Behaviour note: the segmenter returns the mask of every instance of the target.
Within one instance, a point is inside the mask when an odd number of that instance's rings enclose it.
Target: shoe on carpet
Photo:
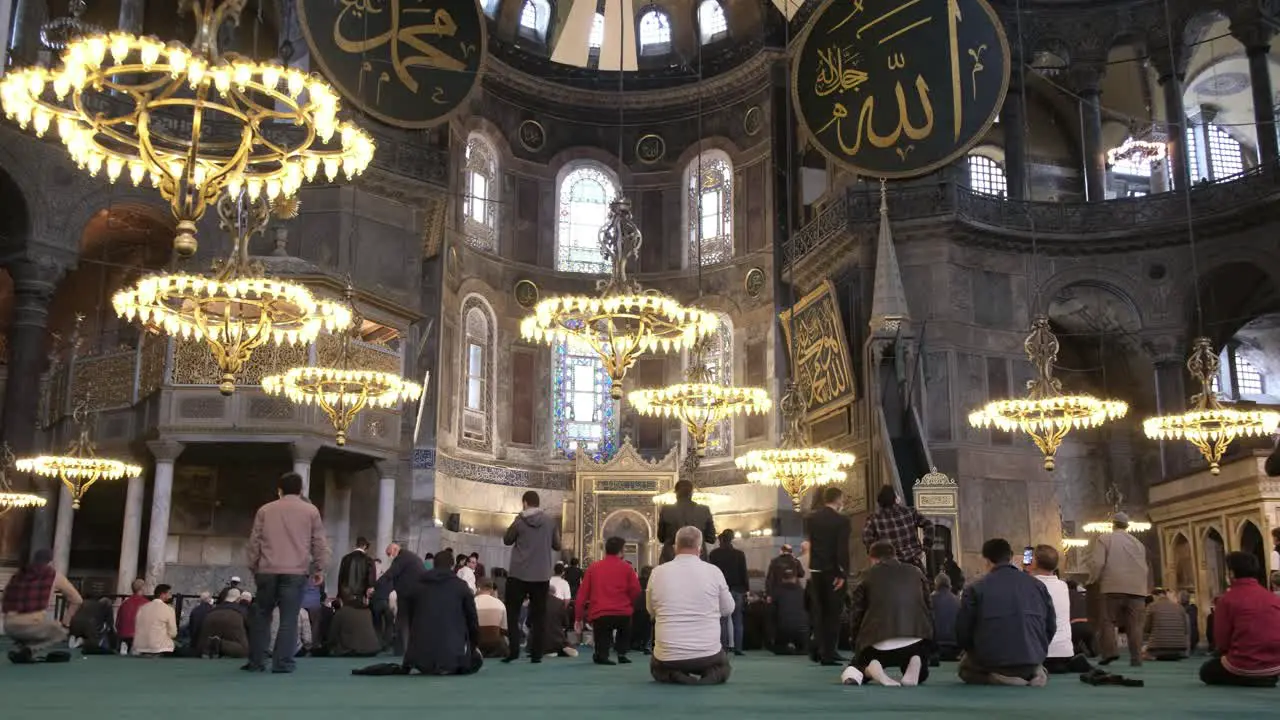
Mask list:
[[[613,666],[617,665],[617,663],[607,658],[595,657],[597,658],[593,658],[593,662],[598,665]]]
[[[501,660],[502,663],[507,664],[518,660],[519,656],[517,655],[509,655]]]
[[[539,664],[542,662],[542,658],[538,656],[532,656],[529,661],[533,664]]]
[[[734,656],[745,656],[745,652],[740,650],[734,650],[733,653]]]
[[[1131,667],[1142,667],[1143,663],[1142,659],[1131,659],[1129,663]]]
[[[1098,663],[1101,666],[1106,666],[1119,659],[1119,656],[1112,656],[1100,660]]]
[[[30,664],[35,662],[34,653],[29,647],[24,646],[20,646],[13,649],[9,650],[8,655],[9,660],[16,664]]]
[[[849,666],[841,673],[841,681],[843,685],[862,685],[864,678],[863,673],[853,666]]]
[[[44,662],[49,663],[65,663],[71,661],[71,653],[67,651],[62,651],[51,651],[46,654],[44,658]]]
[[[625,655],[618,655],[617,662],[619,665],[624,664],[631,664],[632,661]]]
[[[258,665],[253,663],[246,663],[245,665],[241,666],[241,670],[249,672],[265,672],[266,668],[262,665]]]

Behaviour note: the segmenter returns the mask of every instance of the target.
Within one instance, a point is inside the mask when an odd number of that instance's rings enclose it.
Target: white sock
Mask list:
[[[864,677],[863,673],[853,666],[849,666],[842,672],[841,677],[842,684],[847,685],[862,685]]]
[[[897,687],[902,684],[891,678],[885,671],[879,660],[874,660],[866,667],[866,676],[871,680],[886,687]]]
[[[904,686],[912,687],[919,685],[919,678],[922,667],[922,659],[918,656],[912,656],[903,675],[901,683]]]

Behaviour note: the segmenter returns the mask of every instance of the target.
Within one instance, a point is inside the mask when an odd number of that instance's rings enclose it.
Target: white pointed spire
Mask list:
[[[905,330],[910,321],[909,309],[898,263],[888,215],[886,181],[881,180],[880,223],[876,259],[870,328],[872,337],[893,337],[899,334],[900,329]]]

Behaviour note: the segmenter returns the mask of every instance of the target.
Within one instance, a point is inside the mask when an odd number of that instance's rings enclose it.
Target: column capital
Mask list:
[[[1100,85],[1105,73],[1106,67],[1105,62],[1100,62],[1085,60],[1081,60],[1072,63],[1069,67],[1066,74],[1066,80],[1069,87],[1076,92],[1082,95],[1096,95],[1100,93]]]
[[[395,459],[377,459],[374,464],[380,479],[394,479],[398,476],[399,461]]]
[[[148,449],[151,453],[158,463],[173,463],[178,458],[185,448],[185,444],[178,441],[166,439],[160,439],[146,442]]]
[[[20,302],[25,298],[47,303],[52,297],[60,281],[68,270],[67,265],[48,255],[21,256],[8,263],[7,268],[13,282],[16,299]]]
[[[1142,346],[1155,366],[1181,365],[1186,363],[1189,351],[1189,343],[1187,338],[1179,334],[1168,333],[1170,334],[1154,334],[1143,338]]]
[[[1252,7],[1230,18],[1230,32],[1245,48],[1247,53],[1250,57],[1269,52],[1273,31],[1264,21],[1256,7]]]
[[[295,463],[305,463],[310,464],[318,452],[325,444],[319,440],[314,438],[305,437],[295,440],[290,447],[293,459]]]

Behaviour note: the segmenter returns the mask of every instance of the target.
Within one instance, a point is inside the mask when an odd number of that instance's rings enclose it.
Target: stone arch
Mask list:
[[[1136,278],[1119,271],[1100,266],[1076,266],[1062,270],[1041,282],[1040,295],[1050,302],[1060,294],[1074,286],[1094,288],[1108,292],[1121,300],[1132,311],[1140,329],[1147,325],[1142,308],[1148,304],[1149,298],[1144,294],[1138,294],[1134,291],[1142,285]]]
[[[598,553],[597,557],[604,557],[604,543],[611,536],[616,535],[623,538],[628,544],[635,543],[637,547],[633,557],[629,559],[638,567],[651,564],[655,556],[657,540],[653,524],[645,514],[635,509],[625,508],[615,510],[607,514],[601,521],[597,548],[590,549],[589,554]],[[621,535],[611,528],[625,526],[640,529],[640,532]],[[624,559],[628,554],[624,548]]]
[[[460,137],[464,140],[472,133],[477,133],[483,136],[499,155],[499,168],[504,164],[502,160],[514,157],[512,147],[506,134],[497,125],[487,118],[477,115],[469,115],[461,125]]]
[[[718,135],[711,135],[695,141],[685,148],[673,163],[673,168],[679,171],[683,178],[690,164],[694,162],[699,154],[710,151],[719,151],[725,154],[736,169],[739,162],[738,158],[742,151],[734,141],[727,137]]]
[[[1188,338],[1204,335],[1211,339],[1215,348],[1219,348],[1241,328],[1257,317],[1280,311],[1280,256],[1258,247],[1237,246],[1226,252],[1209,254],[1208,263],[1200,262],[1198,278],[1184,283],[1181,304],[1182,316]]]
[[[82,245],[84,229],[97,214],[104,210],[110,211],[115,207],[131,208],[152,214],[157,221],[166,225],[171,229],[176,226],[169,206],[155,189],[134,187],[126,183],[118,185],[102,185],[83,194],[63,213],[59,213],[49,227],[50,237],[69,250],[77,251]]]
[[[495,314],[486,297],[478,292],[464,295],[460,304],[458,334],[458,375],[456,387],[458,392],[457,443],[460,448],[492,454],[496,411],[498,357],[498,333]],[[479,348],[479,357],[472,359],[471,354],[473,344]]]
[[[15,130],[0,130],[0,188],[1,197],[6,197],[4,217],[0,221],[0,252],[4,253],[21,248],[33,237],[40,236],[40,230],[44,224],[43,209],[45,205],[39,193],[44,173],[40,171],[39,162],[28,153],[19,151],[26,144],[37,145],[37,141],[27,138],[18,138]],[[13,197],[18,201],[11,205],[7,197]]]
[[[1204,589],[1208,599],[1212,600],[1224,592],[1226,588],[1226,567],[1225,560],[1228,549],[1226,540],[1216,525],[1212,525],[1205,528],[1201,534],[1200,541],[1202,548],[1200,555],[1202,567],[1204,574]]]
[[[561,180],[578,164],[586,162],[597,163],[602,166],[623,191],[633,183],[633,175],[629,168],[624,166],[620,171],[618,157],[613,153],[601,148],[586,146],[575,146],[559,151],[547,161],[546,166],[555,177],[555,187],[558,192]]]
[[[1194,563],[1191,544],[1185,533],[1177,532],[1171,541],[1169,550],[1172,566],[1172,578],[1174,582],[1174,587],[1180,590],[1191,590],[1196,587]]]
[[[1258,559],[1261,568],[1267,568],[1269,552],[1262,533],[1257,524],[1251,519],[1245,519],[1240,523],[1237,536],[1239,550],[1254,556]]]

